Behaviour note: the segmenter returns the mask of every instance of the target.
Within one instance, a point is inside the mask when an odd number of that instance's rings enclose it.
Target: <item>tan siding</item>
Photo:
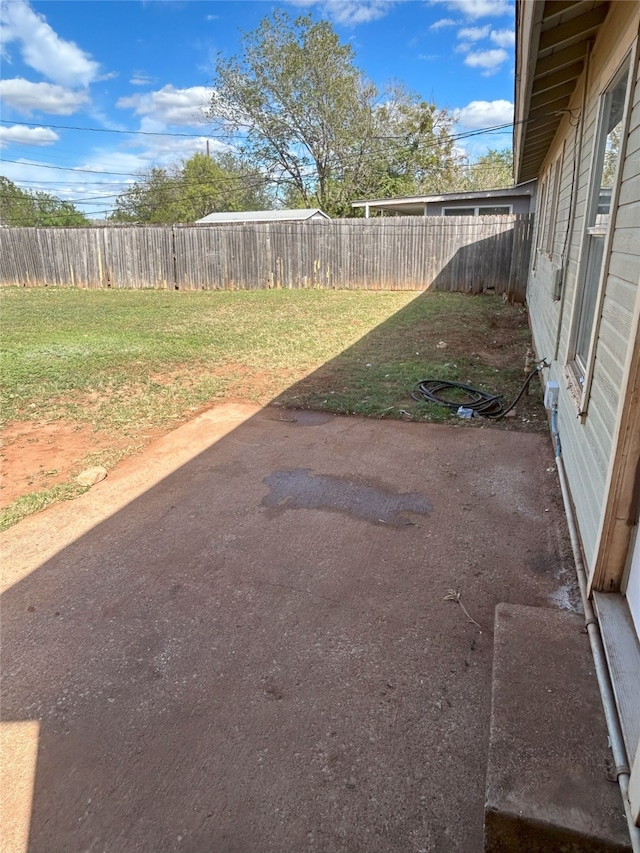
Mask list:
[[[628,139],[627,146],[627,156],[632,157],[637,154],[638,151],[640,151],[640,126],[634,129],[631,133]]]
[[[622,170],[617,214],[611,244],[611,253],[603,298],[587,417],[583,421],[578,415],[576,404],[569,392],[566,374],[583,238],[584,217],[586,213],[589,177],[600,108],[600,97],[638,33],[637,11],[631,15],[627,4],[614,4],[596,42],[592,55],[580,161],[575,166],[575,206],[573,230],[564,261],[564,303],[559,340],[559,361],[553,363],[548,377],[558,380],[560,386],[559,423],[564,459],[588,567],[594,564],[614,436],[619,415],[618,409],[639,283],[640,255],[640,85],[636,85],[630,116],[629,135]],[[555,334],[560,311],[550,296],[553,265],[538,258],[537,270],[529,276],[528,295],[532,327],[538,353],[542,355]],[[557,228],[553,258],[559,263],[563,248],[563,236],[570,199],[574,152],[574,130],[568,120],[563,123],[542,167],[545,174],[565,145],[565,151],[559,199]],[[572,110],[580,110],[581,85],[571,103]]]
[[[640,237],[640,220],[637,227],[620,227],[618,224],[614,233],[612,247],[613,253],[619,253],[634,258],[636,253],[636,246]]]
[[[617,361],[615,374],[621,379],[623,366],[625,361],[631,325],[631,314],[612,299],[607,298],[603,306],[603,314],[601,324],[603,329],[598,342],[598,351],[602,346]],[[608,374],[613,375],[611,368]],[[600,357],[600,351],[595,354]]]
[[[601,501],[586,498],[590,495],[603,494],[605,482],[605,475],[594,454],[592,443],[586,435],[586,431],[565,401],[559,408],[559,427],[562,438],[563,458],[575,503],[576,517],[582,541],[586,561],[590,565],[593,560],[601,511]],[[565,384],[563,375],[557,377],[562,390]],[[588,426],[588,431],[592,432],[592,427]]]
[[[632,202],[621,207],[618,212],[617,221],[617,227],[620,228],[629,227],[633,228],[637,231],[640,220],[640,199]]]
[[[592,413],[590,404],[589,411],[589,416],[598,416],[607,429],[607,433],[612,433],[615,428],[615,415],[623,374],[623,367],[620,362],[620,352],[626,349],[627,338],[622,339],[620,335],[614,335],[610,326],[606,329],[608,342],[600,341],[596,352],[597,376],[595,391],[592,386],[591,398],[597,400],[600,396],[609,408],[604,412],[599,412],[595,401]],[[606,442],[609,443],[610,434]]]
[[[640,162],[638,158],[632,158],[630,168],[635,168],[634,175],[625,176],[620,191],[619,203],[622,205],[635,202],[640,196],[640,175],[638,167]]]
[[[637,293],[637,285],[618,278],[610,274],[607,283],[607,297],[612,299],[623,309],[631,315],[633,314]]]

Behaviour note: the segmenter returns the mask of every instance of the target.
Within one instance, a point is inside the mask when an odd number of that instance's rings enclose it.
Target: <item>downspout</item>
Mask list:
[[[640,827],[636,826],[632,812],[629,795],[630,768],[612,688],[599,626],[588,593],[587,580],[577,527],[562,457],[557,415],[557,403],[552,407],[551,418],[551,429],[555,451],[555,457],[562,494],[585,619],[585,625],[590,643],[596,675],[601,696],[614,764],[613,770],[619,786],[625,810],[633,853],[640,853]]]

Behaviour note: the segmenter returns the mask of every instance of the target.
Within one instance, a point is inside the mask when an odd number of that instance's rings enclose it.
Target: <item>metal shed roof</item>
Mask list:
[[[495,200],[503,198],[511,198],[515,196],[530,197],[535,193],[535,181],[529,181],[523,184],[508,188],[479,191],[458,192],[418,196],[365,200],[358,200],[351,203],[353,208],[369,207],[391,212],[399,212],[409,215],[422,215],[425,204],[434,202]]]
[[[280,210],[245,211],[212,213],[196,221],[196,224],[216,224],[282,221],[305,221],[313,219],[323,219],[330,220],[329,216],[319,209],[284,209]]]

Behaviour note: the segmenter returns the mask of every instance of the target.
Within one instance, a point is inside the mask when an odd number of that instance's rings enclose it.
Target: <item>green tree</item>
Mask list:
[[[601,188],[612,189],[614,184],[619,156],[621,135],[622,122],[619,122],[609,133],[606,140],[601,183]]]
[[[139,179],[116,198],[115,211],[108,217],[111,221],[127,223],[164,224],[181,221],[176,202],[178,194],[176,190],[176,183],[164,168],[153,168],[141,174]]]
[[[257,29],[242,36],[239,55],[231,58],[218,57],[209,116],[215,125],[237,134],[237,147],[241,155],[267,174],[279,189],[279,198],[286,203],[297,202],[298,206],[319,207],[332,215],[352,215],[350,202],[355,198],[373,194],[411,191],[436,181],[452,162],[451,144],[445,144],[450,121],[445,113],[397,88],[381,94],[355,66],[352,45],[342,44],[330,23],[303,16],[292,21],[284,11],[278,11],[261,21]]]
[[[478,191],[513,187],[514,182],[513,175],[513,155],[511,149],[491,149],[471,163],[460,162],[458,168],[453,170],[450,184],[449,191]]]
[[[254,170],[250,169],[240,160],[231,153],[224,152],[214,159],[203,154],[196,154],[183,164],[179,177],[182,187],[181,196],[185,209],[186,221],[193,221],[213,212],[224,211],[258,210],[270,206],[265,191],[266,182],[264,177]]]
[[[215,211],[262,209],[268,205],[264,189],[265,181],[262,176],[246,168],[242,162],[230,154],[224,153],[215,158],[198,153],[170,169],[154,168],[141,175],[139,180],[117,197],[115,209],[108,219],[116,222],[154,224],[189,223]]]
[[[69,202],[63,201],[52,195],[41,191],[33,192],[22,190],[4,176],[0,176],[0,224],[17,227],[42,227],[81,226],[90,224],[89,219]]]
[[[453,121],[449,113],[433,104],[420,99],[400,87],[395,87],[373,113],[374,128],[366,155],[356,176],[357,189],[363,197],[390,197],[440,192],[451,180],[457,163],[451,133]]]

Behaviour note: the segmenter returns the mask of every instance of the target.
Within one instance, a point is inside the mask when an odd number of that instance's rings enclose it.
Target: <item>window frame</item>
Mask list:
[[[582,227],[575,296],[573,304],[568,348],[565,365],[565,376],[569,379],[570,390],[578,408],[578,414],[583,423],[587,417],[602,315],[602,311],[611,254],[611,247],[615,230],[617,209],[625,158],[635,74],[637,66],[637,40],[617,66],[598,95],[598,116],[593,148],[591,154],[587,187],[586,207]],[[610,102],[609,97],[626,73],[627,79],[621,123],[620,148],[612,187],[609,218],[604,235],[602,226],[595,223],[601,188],[594,186],[596,176],[600,176],[608,132],[606,125]],[[586,278],[589,271],[589,254],[594,244],[591,237],[603,235],[602,259],[596,286],[595,298],[585,364],[581,366],[577,359],[577,344],[582,329],[581,318],[584,301]]]
[[[553,169],[553,173],[551,199],[551,203],[547,225],[545,244],[545,250],[548,257],[551,259],[554,253],[554,249],[557,226],[557,218],[559,206],[559,200],[562,178],[562,169],[563,169],[565,145],[564,144],[562,150],[555,162]]]
[[[494,205],[485,204],[481,205],[467,205],[463,207],[450,206],[442,207],[442,216],[461,215],[470,215],[474,216],[483,215],[511,215],[513,212],[513,205],[509,204],[498,204]],[[479,210],[484,207],[502,208],[506,211],[501,214],[479,214]],[[472,210],[473,208],[474,214],[465,214],[459,213],[456,211],[465,210]]]
[[[539,191],[536,195],[536,207],[534,215],[534,224],[535,230],[533,242],[532,261],[532,270],[536,270],[540,250],[541,240],[545,217],[546,209],[547,191],[548,175],[546,173],[541,177]]]

